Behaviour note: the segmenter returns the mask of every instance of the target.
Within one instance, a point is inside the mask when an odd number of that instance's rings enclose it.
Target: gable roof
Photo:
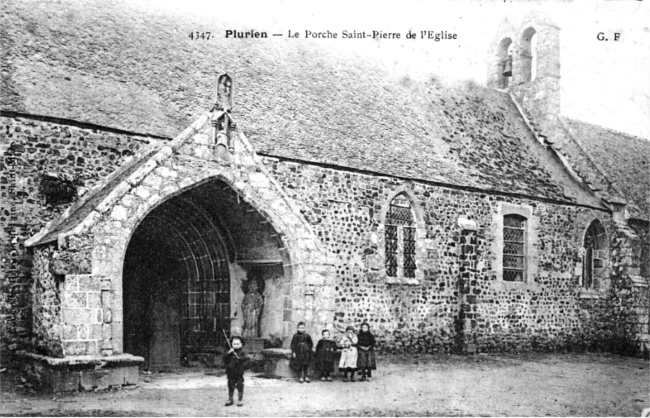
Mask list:
[[[64,0],[54,6],[41,2],[5,0],[1,24],[3,48],[2,75],[2,109],[76,120],[146,134],[173,137],[210,108],[217,74],[227,72],[235,79],[233,114],[258,153],[378,172],[391,175],[595,206],[600,206],[598,199],[570,178],[552,151],[536,142],[508,95],[469,84],[452,86],[433,79],[417,83],[367,58],[331,50],[305,40],[228,40],[218,37],[210,41],[188,39],[187,33],[197,28],[215,28],[214,16],[193,16],[122,3],[92,1],[80,3]]]
[[[632,218],[650,221],[650,141],[634,136],[615,131],[588,123],[567,118],[562,118],[563,126],[568,134],[564,141],[565,146],[572,151],[567,156],[582,168],[584,177],[596,180],[600,177],[603,184],[604,194],[611,199],[623,198],[628,203],[627,208]],[[580,159],[588,159],[592,164],[579,163]]]

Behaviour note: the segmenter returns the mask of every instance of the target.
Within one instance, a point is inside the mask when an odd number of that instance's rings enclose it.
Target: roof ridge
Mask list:
[[[627,199],[622,196],[626,196],[622,192],[609,178],[612,178],[611,174],[597,163],[592,155],[586,148],[583,143],[579,140],[578,136],[574,133],[570,126],[568,126],[563,117],[559,117],[560,126],[565,130],[571,140],[573,140],[580,150],[587,158],[590,163],[595,167],[599,174],[603,177],[605,182],[611,187],[613,191],[617,193],[619,198],[623,198],[627,203]]]
[[[611,128],[574,118],[560,115],[559,117],[562,119],[569,120],[574,122],[581,123],[599,128],[610,132],[618,135],[622,135],[639,140],[650,143],[650,138],[646,138],[636,135],[628,133]]]
[[[507,93],[515,106],[526,126],[536,140],[547,149],[550,149],[553,154],[559,159],[561,164],[568,173],[571,178],[590,193],[602,201],[603,197],[595,190],[590,187],[583,175],[579,174],[568,159],[553,142],[549,141],[547,135],[543,133],[538,133],[538,130],[532,125],[537,125],[531,116],[526,114],[526,111],[517,100],[513,93],[508,90]]]

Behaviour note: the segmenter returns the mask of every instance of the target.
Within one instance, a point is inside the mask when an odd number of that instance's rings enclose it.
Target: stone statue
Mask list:
[[[232,105],[232,81],[231,77],[226,74],[222,74],[218,79],[217,86],[217,90],[215,108],[222,111],[230,112]]]
[[[264,302],[263,296],[258,292],[258,283],[253,279],[248,286],[248,291],[245,295],[242,302],[243,320],[243,338],[258,338],[260,334],[259,326]]]

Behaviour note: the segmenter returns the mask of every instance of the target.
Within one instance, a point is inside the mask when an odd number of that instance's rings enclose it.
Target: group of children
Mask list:
[[[369,324],[365,321],[361,326],[360,332],[356,335],[352,326],[348,326],[345,332],[338,341],[331,339],[329,330],[322,330],[322,338],[318,343],[315,351],[316,367],[320,372],[320,381],[332,381],[331,374],[334,370],[335,354],[337,350],[341,351],[339,370],[344,372],[344,381],[355,381],[354,375],[358,369],[361,374],[360,381],[370,381],[372,376],[372,370],[376,370],[376,363],[374,349],[375,339],[369,328]],[[243,350],[244,340],[240,337],[234,336],[231,341],[231,348],[224,358],[228,383],[229,398],[225,405],[229,406],[234,404],[233,398],[235,389],[238,389],[238,406],[243,406],[244,371],[248,366],[248,358]],[[308,375],[308,369],[312,362],[313,350],[313,343],[311,337],[306,332],[306,326],[302,321],[298,326],[298,331],[293,337],[291,343],[292,360],[289,365],[300,374],[299,383],[310,382]]]
[[[344,372],[344,381],[354,381],[354,374],[358,369],[361,374],[361,381],[370,381],[372,376],[372,370],[376,370],[376,363],[374,351],[375,339],[369,329],[369,323],[363,322],[358,336],[352,326],[348,326],[338,342],[330,338],[330,330],[322,330],[322,339],[318,342],[315,352],[316,362],[315,366],[320,371],[321,381],[332,381],[331,374],[334,370],[334,352],[340,350],[339,370]],[[299,323],[298,332],[293,336],[291,344],[292,358],[291,367],[299,372],[300,376],[298,382],[303,383],[309,383],[308,370],[312,360],[313,341],[306,331],[305,323]]]

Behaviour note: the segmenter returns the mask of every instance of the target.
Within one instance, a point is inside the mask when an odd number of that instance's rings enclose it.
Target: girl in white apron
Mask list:
[[[352,326],[348,326],[346,329],[346,333],[340,338],[339,344],[342,352],[338,368],[344,372],[344,377],[343,381],[348,382],[348,373],[350,373],[350,381],[354,381],[354,374],[357,367],[357,360],[358,354],[356,346],[358,342],[357,337]]]

